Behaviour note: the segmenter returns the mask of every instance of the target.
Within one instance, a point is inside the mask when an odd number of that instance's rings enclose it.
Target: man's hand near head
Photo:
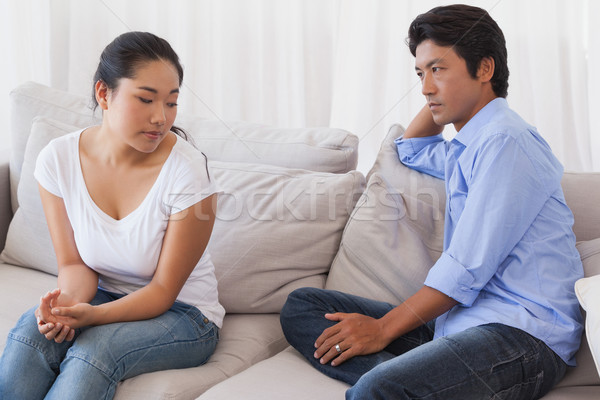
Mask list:
[[[419,112],[411,122],[408,126],[402,138],[405,139],[420,137],[425,137],[437,135],[443,131],[444,127],[436,124],[433,119],[433,117],[428,105],[425,105]]]

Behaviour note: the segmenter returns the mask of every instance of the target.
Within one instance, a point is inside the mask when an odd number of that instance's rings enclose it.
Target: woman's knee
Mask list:
[[[22,315],[9,333],[7,340],[15,344],[26,346],[39,352],[47,359],[50,364],[57,363],[70,345],[68,342],[58,343],[48,339],[39,332],[35,311],[37,307],[33,307]]]
[[[15,325],[10,331],[9,335],[16,336],[30,337],[41,336],[38,329],[37,324],[37,320],[35,316],[35,311],[37,307],[33,307],[21,315],[21,316]]]

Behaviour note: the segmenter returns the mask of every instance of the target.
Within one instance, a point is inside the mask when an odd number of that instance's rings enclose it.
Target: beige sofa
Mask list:
[[[204,120],[180,114],[176,123],[190,131],[196,145],[211,158],[211,173],[224,189],[210,246],[219,282],[220,299],[227,311],[218,348],[207,364],[196,368],[164,371],[139,376],[119,383],[115,399],[343,399],[346,385],[328,378],[313,370],[286,342],[280,329],[278,313],[289,291],[302,286],[328,287],[392,302],[400,302],[419,288],[429,267],[440,256],[443,227],[444,188],[441,181],[407,169],[397,162],[392,140],[403,132],[401,126],[393,126],[383,144],[376,162],[366,178],[356,170],[358,137],[344,131],[330,128],[281,129],[246,123]],[[5,337],[21,313],[36,303],[40,295],[55,286],[56,263],[32,173],[35,158],[43,146],[53,138],[98,121],[88,108],[88,99],[29,82],[11,92],[11,153],[0,165],[0,244],[6,240],[0,263],[0,348],[4,348]],[[596,204],[600,194],[600,174],[565,174],[565,195],[576,216],[575,229],[588,277],[600,274],[600,238],[600,215]],[[579,364],[546,399],[596,399],[600,394],[600,380],[585,338],[578,356]],[[590,299],[600,286],[600,281],[589,278],[581,282],[582,304],[589,308]]]

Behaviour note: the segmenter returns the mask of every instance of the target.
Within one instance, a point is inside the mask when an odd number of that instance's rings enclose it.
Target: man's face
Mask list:
[[[489,84],[487,91],[481,79],[472,77],[468,72],[465,60],[458,56],[452,47],[439,46],[430,40],[424,40],[416,49],[415,69],[422,83],[422,92],[425,96],[429,107],[432,113],[435,123],[439,125],[454,124],[456,131],[460,130],[471,118],[493,98],[489,98]]]

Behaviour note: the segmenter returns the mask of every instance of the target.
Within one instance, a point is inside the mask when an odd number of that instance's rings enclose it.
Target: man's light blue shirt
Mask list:
[[[500,323],[521,329],[543,341],[569,365],[575,365],[574,355],[579,347],[582,330],[582,319],[574,290],[575,281],[584,276],[572,229],[573,216],[566,204],[561,186],[563,169],[540,134],[509,108],[505,98],[496,98],[479,111],[457,134],[453,140],[447,141],[440,136],[396,140],[400,161],[409,167],[445,180],[447,198],[445,220],[444,251],[427,276],[425,284],[457,300],[459,304],[436,320],[435,338],[462,331],[470,327],[488,323]]]

